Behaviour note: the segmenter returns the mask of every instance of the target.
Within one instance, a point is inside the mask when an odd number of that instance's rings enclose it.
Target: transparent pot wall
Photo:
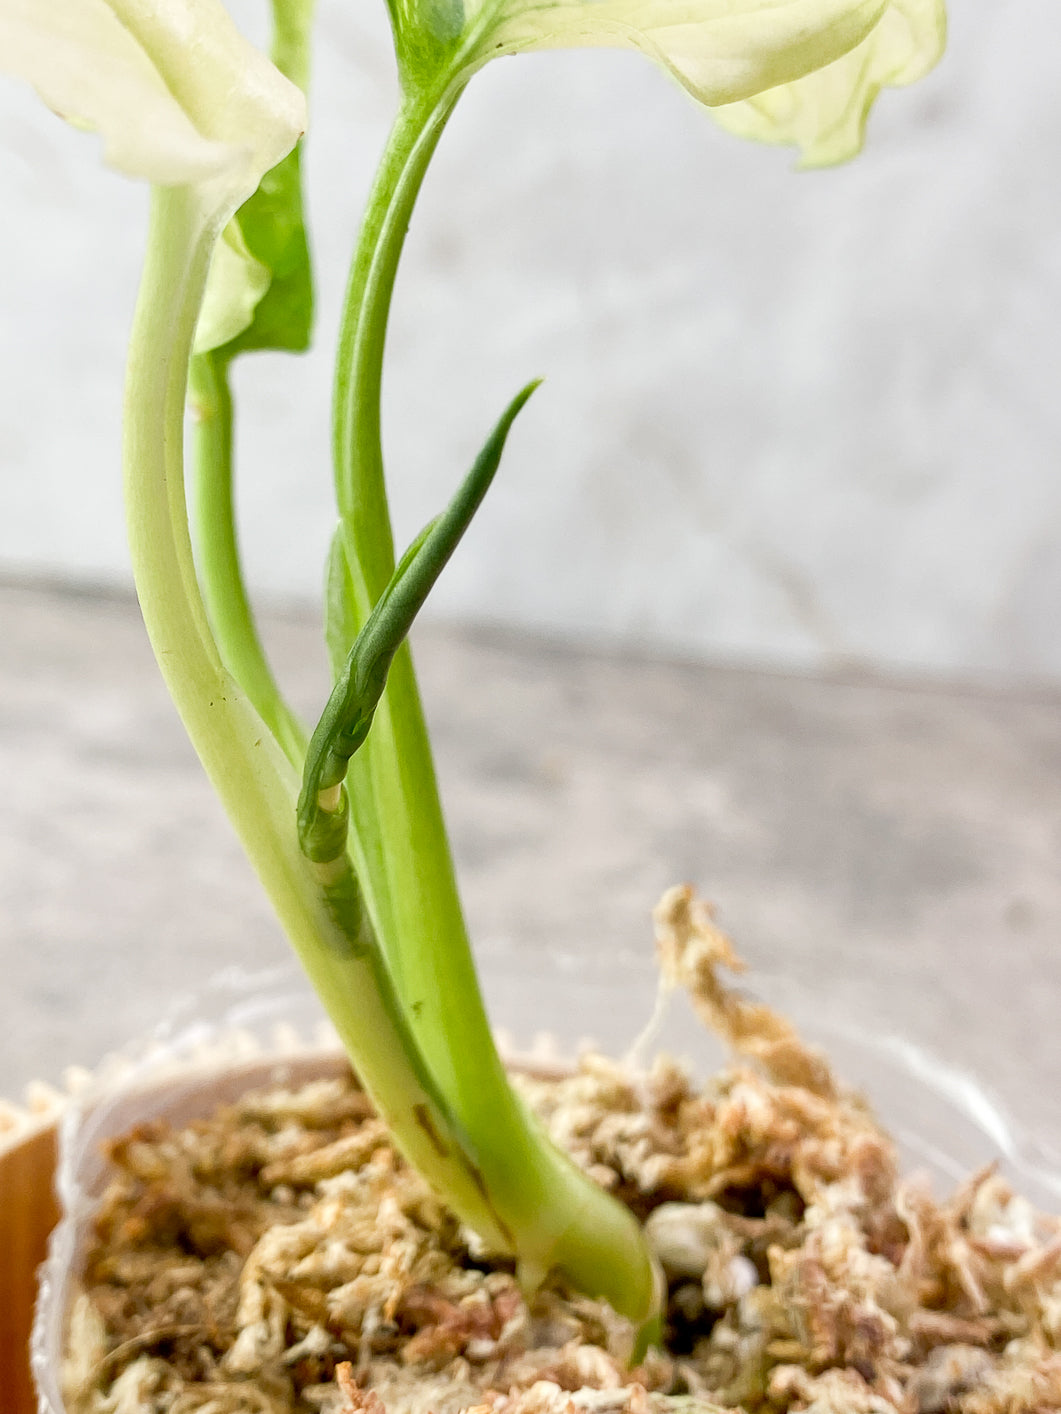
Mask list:
[[[344,1064],[319,1004],[295,967],[250,976],[233,969],[218,978],[198,997],[185,1001],[149,1041],[107,1061],[93,1085],[63,1117],[58,1185],[65,1216],[55,1234],[43,1277],[33,1345],[33,1364],[41,1395],[40,1414],[64,1414],[59,1375],[66,1308],[94,1204],[105,1178],[100,1146],[150,1115],[184,1122],[254,1084],[294,1080]],[[1045,1151],[1021,1131],[978,1083],[900,1037],[858,1029],[828,1015],[824,996],[783,978],[755,976],[749,989],[786,1011],[806,1037],[827,1048],[839,1077],[862,1091],[898,1143],[904,1168],[930,1172],[940,1193],[975,1169],[993,1160],[1038,1207],[1061,1209],[1061,1182]],[[663,1049],[686,1061],[698,1073],[707,1073],[723,1059],[722,1047],[699,1025],[683,995],[673,995],[654,1010],[655,982],[650,970],[627,969],[611,980],[570,973],[559,986],[557,976],[486,967],[485,982],[492,1015],[498,1019],[504,1045],[519,1055],[572,1057],[588,1037],[613,1054],[632,1053],[640,1061]],[[548,1019],[551,1030],[531,1035],[517,1028],[522,1017]]]
[[[829,983],[817,987],[779,974],[749,971],[744,985],[749,993],[777,1008],[795,1023],[802,1037],[824,1048],[840,1081],[861,1092],[897,1144],[903,1171],[928,1171],[940,1193],[986,1163],[994,1162],[1034,1204],[1047,1211],[1061,1211],[1061,1163],[1054,1135],[1032,1135],[984,1083],[899,1033],[884,1028],[872,1014],[863,1021],[840,1000]],[[564,976],[531,967],[517,971],[508,959],[482,968],[491,1014],[504,1039],[517,1050],[543,1045],[561,1055],[573,1055],[587,1039],[610,1055],[625,1055],[633,1046],[640,1061],[661,1050],[677,1056],[699,1074],[707,1074],[725,1059],[724,1047],[699,1023],[684,995],[672,994],[653,1019],[658,980],[650,958],[622,957],[609,977],[572,961]],[[549,1018],[549,1032],[534,1034],[520,1023],[524,1017]]]

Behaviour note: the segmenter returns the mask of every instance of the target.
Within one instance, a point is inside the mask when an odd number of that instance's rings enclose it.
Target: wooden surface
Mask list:
[[[0,1407],[4,1414],[33,1414],[37,1407],[29,1370],[28,1351],[37,1269],[46,1254],[47,1238],[58,1217],[51,1186],[55,1155],[55,1127],[48,1124],[5,1152],[0,1152]]]

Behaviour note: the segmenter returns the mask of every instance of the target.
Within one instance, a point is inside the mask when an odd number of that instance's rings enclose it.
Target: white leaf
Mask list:
[[[269,288],[272,278],[271,270],[252,255],[248,249],[237,220],[233,218],[226,226],[214,249],[193,345],[193,353],[204,353],[227,344],[251,324],[256,307]]]
[[[889,0],[545,0],[501,0],[492,16],[486,7],[474,23],[483,29],[476,51],[481,63],[497,54],[556,47],[607,46],[640,49],[668,69],[701,102],[711,105],[729,103],[793,80],[833,62],[861,42],[881,18]]]
[[[946,35],[946,19],[943,0],[892,0],[880,23],[855,49],[825,68],[789,84],[766,91],[742,103],[715,108],[714,115],[721,125],[734,134],[767,142],[794,144],[801,149],[801,166],[821,166],[845,160],[859,151],[869,110],[882,87],[907,85],[924,76],[942,56]]]
[[[219,204],[233,208],[253,192],[261,176],[293,146],[305,126],[304,97],[236,29],[220,0],[0,0],[0,69],[31,83],[46,103],[71,124],[100,133],[107,162],[125,173],[163,185],[206,184],[225,194]]]

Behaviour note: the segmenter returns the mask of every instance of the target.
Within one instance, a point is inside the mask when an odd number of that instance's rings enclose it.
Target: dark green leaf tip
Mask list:
[[[366,739],[395,654],[407,636],[418,613],[478,509],[494,477],[513,422],[541,382],[540,378],[526,385],[509,404],[446,510],[422,530],[405,552],[353,644],[309,744],[298,806],[298,828],[301,851],[318,864],[338,859],[345,849],[348,814],[344,790],[331,810],[321,804],[321,793],[342,785],[349,761]]]

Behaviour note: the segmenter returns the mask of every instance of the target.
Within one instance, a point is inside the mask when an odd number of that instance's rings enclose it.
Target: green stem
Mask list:
[[[642,1321],[656,1309],[655,1268],[630,1212],[602,1192],[554,1149],[510,1086],[490,1033],[461,908],[411,656],[406,645],[396,654],[370,735],[351,763],[348,783],[353,827],[351,847],[376,928],[420,1049],[471,1143],[494,1210],[504,1216],[525,1273],[534,1280],[556,1265],[586,1292],[607,1295],[616,1307]],[[432,95],[406,96],[382,160],[353,264],[337,359],[334,440],[340,527],[332,570],[329,641],[337,674],[356,634],[385,590],[394,569],[393,539],[387,504],[380,436],[380,402],[386,326],[396,271],[415,200],[439,138],[461,91],[456,85]]]
[[[653,1309],[653,1273],[631,1214],[600,1191],[528,1126],[511,1122],[521,1112],[511,1097],[494,1143],[485,1145],[466,1128],[423,1061],[371,927],[345,931],[327,902],[328,887],[299,849],[296,825],[297,774],[253,707],[223,664],[207,623],[195,572],[184,487],[183,423],[192,337],[220,219],[189,187],[154,191],[148,255],[132,335],[127,375],[124,462],[130,548],[140,601],[157,660],[194,746],[298,954],[399,1148],[471,1226],[497,1249],[518,1251],[528,1276],[539,1277],[557,1265],[584,1288],[609,1296],[615,1305],[638,1318]],[[344,902],[349,903],[356,885],[344,862]]]
[[[336,923],[312,867],[299,850],[295,811],[300,779],[222,661],[210,633],[195,576],[183,481],[183,419],[191,342],[217,227],[192,189],[155,190],[148,252],[131,342],[127,376],[124,461],[128,530],[138,596],[157,660],[191,740],[283,925],[375,1102],[406,1157],[442,1191],[453,1194],[455,1208],[503,1248],[507,1233],[483,1200],[473,1155],[419,1056],[381,954],[371,934],[352,941]]]
[[[444,1087],[458,1087],[468,1070],[450,1059],[484,1023],[410,650],[404,647],[396,654],[370,739],[352,764],[350,782],[355,858],[400,992],[415,1014],[417,1034]],[[460,92],[454,88],[439,98],[419,97],[404,101],[380,166],[355,254],[337,355],[334,438],[340,525],[336,548],[350,617],[344,633],[329,632],[335,672],[339,672],[356,634],[389,581],[395,562],[380,441],[380,405],[385,334],[395,275],[413,207],[430,159]],[[462,1001],[448,1001],[442,984],[458,966]],[[468,1028],[461,1007],[474,999]],[[433,959],[449,953],[439,975]]]
[[[233,407],[228,378],[229,359],[223,352],[213,351],[193,356],[190,366],[190,385],[195,414],[193,425],[193,497],[199,577],[209,618],[225,664],[281,746],[292,765],[300,770],[307,741],[306,732],[283,698],[267,660],[244,583],[236,531],[233,478]]]

